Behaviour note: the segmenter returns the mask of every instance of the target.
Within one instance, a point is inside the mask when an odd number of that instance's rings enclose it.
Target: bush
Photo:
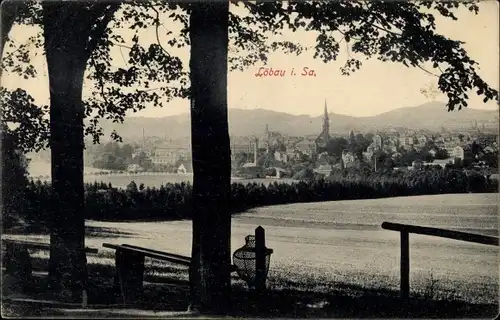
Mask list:
[[[24,155],[16,147],[16,139],[7,128],[3,128],[1,135],[1,149],[0,156],[2,160],[1,165],[1,170],[2,174],[1,178],[0,187],[2,191],[1,200],[2,206],[2,220],[3,228],[10,228],[23,217],[25,209],[23,200],[25,197],[24,193],[25,189],[28,184],[27,171],[27,160]]]

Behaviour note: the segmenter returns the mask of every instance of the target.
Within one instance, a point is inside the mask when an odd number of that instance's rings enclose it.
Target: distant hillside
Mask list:
[[[402,108],[370,117],[355,117],[329,113],[331,133],[345,133],[352,129],[362,131],[375,130],[390,127],[405,127],[412,129],[440,130],[441,126],[447,129],[459,129],[470,128],[475,120],[480,128],[484,122],[487,128],[498,128],[498,111],[492,111],[466,108],[459,111],[448,112],[444,104],[439,102],[431,102],[420,106]],[[294,115],[262,109],[229,109],[229,129],[232,136],[262,135],[268,123],[270,131],[277,131],[287,135],[298,136],[320,133],[322,124],[322,117],[313,117],[306,115]],[[144,128],[146,136],[158,136],[170,139],[176,139],[190,135],[190,121],[189,114],[183,114],[159,118],[127,117],[123,124],[114,124],[110,122],[103,122],[103,131],[107,137],[114,128],[125,139],[137,139],[142,137],[142,129]]]
[[[480,128],[484,122],[486,128],[498,128],[498,112],[494,111],[466,108],[449,112],[447,110],[444,103],[436,102],[431,102],[419,106],[396,109],[373,117],[358,118],[362,123],[372,126],[402,126],[413,129],[419,129],[438,130],[442,127],[449,129],[459,129],[470,128],[475,120]]]

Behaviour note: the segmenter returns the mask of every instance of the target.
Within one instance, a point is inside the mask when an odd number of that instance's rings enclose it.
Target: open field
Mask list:
[[[37,160],[31,160],[28,166],[28,171],[30,176],[35,177],[42,176],[46,176],[46,175],[50,176],[51,172],[51,164],[48,162]],[[103,172],[108,171],[110,170],[99,169],[87,166],[85,166],[84,169],[85,174],[92,174],[100,171]]]
[[[356,284],[368,288],[384,288],[397,290],[399,283],[399,233],[380,229],[381,222],[387,221],[446,228],[498,236],[498,194],[463,194],[391,198],[387,199],[343,201],[285,205],[257,208],[233,218],[232,229],[232,251],[243,245],[245,236],[252,233],[259,224],[265,227],[267,245],[275,250],[272,258],[269,283],[275,287],[289,286],[302,287],[318,290],[329,290],[345,284]],[[466,301],[496,303],[498,299],[499,269],[498,258],[498,248],[453,240],[410,234],[411,276],[411,289],[422,294],[443,297],[452,296]],[[87,221],[87,229],[101,231],[95,234],[87,233],[87,245],[102,250],[102,242],[127,243],[190,256],[191,238],[191,225],[190,221],[125,223],[114,223]],[[113,264],[112,252],[107,253],[108,264]]]
[[[147,187],[159,187],[163,184],[170,183],[192,182],[193,178],[192,174],[158,173],[128,174],[127,173],[121,174],[96,175],[97,172],[105,172],[110,170],[103,170],[90,167],[85,167],[84,169],[85,175],[83,180],[87,183],[100,182],[111,183],[113,187],[124,188],[133,180],[138,185],[143,184]],[[30,163],[29,170],[30,176],[41,180],[48,179],[50,180],[50,164],[38,161]],[[282,183],[290,183],[296,181],[296,180],[284,178],[282,179],[264,178],[258,179],[244,179],[233,177],[232,182],[239,182],[244,184],[251,183],[267,184],[275,182]]]

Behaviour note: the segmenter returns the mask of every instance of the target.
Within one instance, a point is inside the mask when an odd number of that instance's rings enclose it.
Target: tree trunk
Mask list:
[[[85,246],[83,161],[84,137],[83,127],[84,109],[82,102],[82,89],[85,69],[88,57],[85,46],[88,36],[71,25],[60,6],[55,5],[51,2],[45,2],[44,7],[44,36],[50,88],[50,139],[53,199],[50,244],[49,277],[53,280],[53,284],[58,288],[67,279],[74,298],[78,299],[86,282],[86,258],[84,250]]]
[[[193,238],[192,255],[193,261],[190,273],[192,289],[192,303],[203,312],[212,313],[222,313],[228,308],[230,289],[230,246],[231,220],[229,206],[230,182],[230,154],[227,109],[227,81],[228,25],[229,1],[208,3],[198,2],[193,3],[190,22],[191,55],[190,60],[191,98],[192,153],[194,174],[193,185]]]

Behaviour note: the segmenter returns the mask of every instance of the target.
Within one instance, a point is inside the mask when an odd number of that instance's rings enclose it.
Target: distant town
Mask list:
[[[234,177],[251,178],[282,178],[305,179],[304,175],[316,175],[328,177],[334,170],[354,169],[375,171],[398,170],[415,170],[430,166],[477,169],[492,174],[496,174],[498,154],[498,135],[489,130],[485,130],[484,125],[472,120],[468,128],[449,130],[443,128],[439,133],[428,130],[412,130],[401,128],[391,128],[370,132],[357,132],[352,130],[347,135],[331,134],[327,103],[325,101],[322,127],[314,134],[303,136],[291,136],[272,130],[272,125],[266,125],[261,135],[243,136],[231,136],[232,173]],[[146,136],[143,129],[143,139],[123,143],[111,142],[95,145],[89,143],[86,147],[85,160],[87,166],[108,171],[119,173],[157,172],[187,174],[192,173],[190,138],[170,140],[167,138]],[[37,157],[47,157],[47,153]]]

